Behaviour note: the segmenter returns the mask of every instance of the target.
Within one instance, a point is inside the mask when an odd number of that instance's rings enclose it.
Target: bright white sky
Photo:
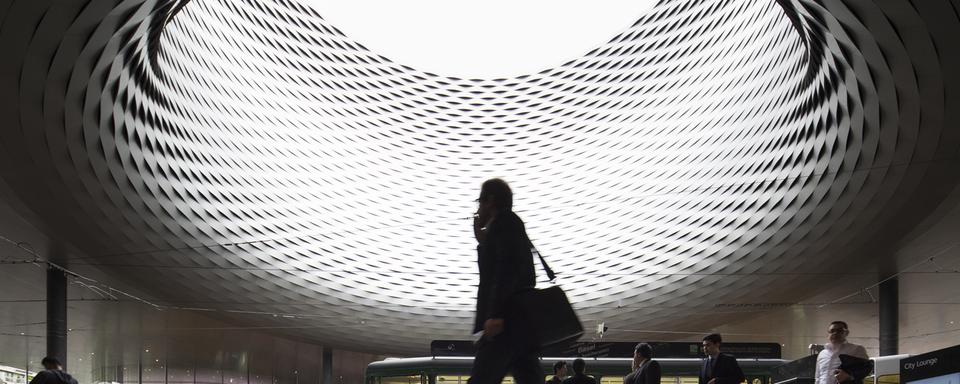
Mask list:
[[[511,77],[532,73],[561,64],[605,43],[620,32],[625,30],[653,6],[656,0],[515,0],[511,1],[501,0],[313,0],[316,8],[323,17],[353,40],[397,63],[440,75],[467,78],[488,78]]]

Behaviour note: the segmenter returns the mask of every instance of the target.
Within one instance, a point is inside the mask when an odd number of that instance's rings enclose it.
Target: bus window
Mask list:
[[[386,376],[380,378],[380,384],[421,384],[422,379],[421,375],[410,375],[408,376]]]
[[[876,383],[879,384],[900,384],[900,376],[899,374],[896,374],[892,375],[882,375],[877,378]]]
[[[438,375],[436,378],[436,384],[467,384],[468,380],[471,377],[468,375]],[[514,384],[513,377],[508,375],[503,378],[502,384]],[[388,384],[384,382],[380,384]]]
[[[608,375],[601,377],[599,384],[623,384],[625,377],[623,376]],[[665,377],[661,377],[661,384],[679,384],[679,378],[674,376],[669,376]],[[699,384],[694,382],[693,384]]]
[[[470,376],[446,375],[438,375],[436,380],[437,384],[466,384]]]
[[[623,384],[624,382],[624,378],[626,377],[621,376],[609,375],[605,375],[607,376],[602,376],[599,384]]]
[[[699,384],[699,378],[697,377],[688,376],[686,377],[680,377],[680,384]]]

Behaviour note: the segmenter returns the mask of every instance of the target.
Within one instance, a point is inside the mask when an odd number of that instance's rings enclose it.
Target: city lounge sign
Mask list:
[[[908,357],[900,361],[900,365],[901,383],[908,384],[915,381],[938,377],[945,375],[960,373],[960,345],[956,346],[934,351],[915,356]]]
[[[928,366],[931,367],[938,363],[938,358],[931,358],[929,359],[923,360],[916,362],[907,362],[903,364],[903,370],[911,370]]]

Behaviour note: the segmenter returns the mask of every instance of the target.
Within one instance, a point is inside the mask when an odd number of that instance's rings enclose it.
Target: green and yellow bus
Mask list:
[[[473,357],[443,356],[388,359],[369,364],[366,371],[366,384],[466,384],[473,362]],[[586,373],[597,379],[598,384],[622,384],[625,376],[630,373],[631,358],[588,357],[584,359],[586,363]],[[694,358],[654,358],[660,363],[662,371],[662,384],[697,384],[702,360]],[[738,359],[739,364],[747,378],[747,384],[772,384],[770,377],[770,370],[787,362],[780,359]],[[546,374],[544,381],[552,376],[552,368],[555,362],[563,360],[571,363],[576,358],[541,358],[541,364]],[[508,376],[503,380],[503,384],[514,384],[512,377]]]

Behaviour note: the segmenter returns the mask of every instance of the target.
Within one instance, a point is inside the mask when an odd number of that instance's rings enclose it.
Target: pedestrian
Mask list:
[[[536,281],[530,242],[523,222],[513,211],[513,194],[508,184],[500,179],[489,179],[482,184],[473,225],[474,234],[478,243],[479,281],[474,329],[475,333],[483,332],[478,344],[469,384],[499,384],[508,372],[512,374],[517,384],[541,384],[545,378],[538,356],[539,345],[524,328],[532,325],[519,322],[516,309],[511,307],[511,299],[518,292],[534,288]]]
[[[546,381],[546,384],[561,384],[563,380],[566,376],[566,371],[567,363],[564,361],[557,361],[553,366],[554,375],[551,379]]]
[[[41,363],[44,368],[44,370],[37,373],[29,384],[78,384],[76,380],[70,375],[64,371],[62,365],[58,359],[49,356],[42,359]]]
[[[853,374],[852,369],[842,370],[840,355],[847,355],[862,359],[869,359],[866,350],[863,346],[848,342],[849,328],[846,322],[842,321],[832,321],[828,327],[829,341],[818,355],[815,370],[815,384],[831,384],[844,383],[853,380],[862,380],[863,377],[856,378]]]
[[[746,380],[745,376],[735,357],[731,355],[721,353],[722,336],[715,333],[705,336],[702,340],[702,348],[707,357],[703,362],[699,378],[699,384],[738,384]]]
[[[624,378],[624,384],[661,384],[661,368],[659,362],[653,360],[653,349],[648,343],[640,343],[635,347],[631,369],[631,373]]]
[[[586,363],[582,358],[578,358],[573,361],[572,367],[574,372],[574,375],[564,380],[561,384],[596,384],[596,380],[593,376],[586,375]]]

